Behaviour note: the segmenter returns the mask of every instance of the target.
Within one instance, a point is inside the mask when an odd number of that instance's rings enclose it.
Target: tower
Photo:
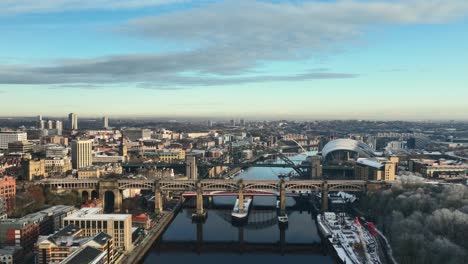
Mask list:
[[[73,169],[77,169],[89,167],[92,165],[92,142],[89,140],[76,140],[72,142],[72,165]]]
[[[122,134],[120,142],[119,151],[119,155],[125,157],[127,156],[127,146],[125,144],[125,138],[122,130]]]
[[[69,117],[69,126],[70,130],[77,130],[78,128],[78,118],[76,114],[72,113],[70,113],[68,117]]]
[[[102,127],[105,129],[109,128],[109,121],[107,116],[104,116],[102,119]]]
[[[197,166],[196,157],[194,156],[187,156],[186,159],[186,176],[191,180],[197,180],[198,178],[198,170]]]
[[[312,156],[311,159],[311,177],[314,178],[322,177],[322,171],[321,162],[321,158],[318,156]]]

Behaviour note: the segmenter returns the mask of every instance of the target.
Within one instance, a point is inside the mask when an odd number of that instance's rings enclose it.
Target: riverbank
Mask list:
[[[161,216],[156,222],[148,233],[145,237],[139,244],[135,246],[134,250],[128,255],[124,257],[120,263],[141,263],[145,256],[157,239],[159,239],[171,223],[178,212],[182,206],[183,201],[182,199],[169,211],[164,211]]]

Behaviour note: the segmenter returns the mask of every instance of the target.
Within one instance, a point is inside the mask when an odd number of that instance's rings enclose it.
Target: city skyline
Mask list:
[[[81,117],[128,116],[191,118],[302,119],[441,120],[468,120],[468,95],[466,69],[468,38],[468,3],[462,0],[434,1],[235,1],[180,1],[176,0],[136,1],[122,0],[111,5],[106,1],[43,1],[39,4],[29,0],[16,3],[0,3],[0,19],[4,40],[0,45],[0,116],[64,116],[72,112]]]

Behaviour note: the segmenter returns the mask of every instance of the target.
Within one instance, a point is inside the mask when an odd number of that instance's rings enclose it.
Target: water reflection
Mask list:
[[[185,263],[222,264],[246,264],[255,263],[280,264],[296,262],[319,263],[333,263],[333,259],[329,256],[324,255],[324,250],[316,227],[314,214],[311,210],[311,206],[306,202],[287,197],[286,203],[289,222],[287,226],[277,224],[276,197],[255,197],[253,201],[253,207],[249,215],[248,222],[241,226],[234,225],[231,220],[231,213],[236,197],[213,197],[210,202],[206,201],[205,207],[209,213],[205,223],[193,223],[191,218],[194,208],[184,208],[176,217],[164,234],[161,241],[156,242],[143,263],[169,263],[174,264]],[[278,179],[277,175],[281,173],[288,173],[292,169],[274,168],[250,168],[237,177],[245,179]],[[303,154],[292,158],[296,163],[306,158]]]

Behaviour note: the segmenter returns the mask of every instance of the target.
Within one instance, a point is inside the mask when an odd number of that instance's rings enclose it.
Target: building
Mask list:
[[[34,144],[26,140],[22,140],[24,141],[17,141],[8,143],[8,153],[32,153]]]
[[[129,252],[133,250],[132,237],[132,216],[129,214],[102,214],[102,208],[82,208],[81,210],[63,219],[65,226],[73,224],[84,230],[84,236],[93,236],[99,233],[103,232],[111,236],[114,240],[115,249],[120,251]]]
[[[149,216],[145,214],[141,214],[132,217],[132,222],[134,227],[142,228],[146,230],[149,230],[151,227],[151,220]]]
[[[66,157],[61,157],[63,158],[46,158],[44,161],[44,165],[45,175],[43,176],[47,177],[55,175],[62,175],[66,173],[71,170],[72,170],[72,166],[70,158]]]
[[[8,144],[13,142],[22,141],[27,141],[27,133],[25,132],[11,132],[7,131],[9,132],[0,132],[0,150],[7,150],[8,148]]]
[[[407,142],[405,141],[391,141],[387,143],[387,149],[394,150],[402,150],[407,148]]]
[[[311,177],[314,178],[318,178],[323,176],[322,168],[321,163],[321,157],[319,156],[313,156],[310,158],[311,164]]]
[[[8,246],[0,249],[0,264],[8,264],[23,263],[22,249],[21,247],[13,246]]]
[[[49,158],[63,158],[67,156],[68,155],[68,151],[65,147],[56,145],[49,145],[45,147],[46,151],[46,157]]]
[[[13,208],[16,197],[16,179],[8,176],[4,176],[0,178],[0,196],[3,200],[3,207],[5,211],[9,211]]]
[[[52,120],[48,120],[47,123],[47,129],[50,129],[48,130],[54,129],[54,125]]]
[[[152,134],[151,130],[147,129],[126,129],[124,132],[125,136],[131,141],[137,141],[141,139],[145,140],[146,139],[151,139],[151,134]]]
[[[425,149],[430,143],[430,139],[426,137],[421,136],[419,137],[412,137],[407,140],[407,147],[410,149]]]
[[[48,131],[45,129],[29,129],[25,130],[27,134],[27,140],[38,140],[42,138],[43,137],[48,135]]]
[[[92,165],[92,141],[90,140],[74,140],[76,141],[72,141],[72,165],[73,169],[79,169],[89,167]]]
[[[60,130],[64,129],[63,128],[63,124],[62,121],[58,120],[56,120],[55,123],[55,129]]]
[[[39,224],[31,221],[32,219],[22,218],[20,219],[8,219],[0,220],[0,244],[2,247],[9,246],[15,246],[22,247],[25,251],[33,249],[39,235]]]
[[[364,158],[360,158],[356,161],[355,170],[355,178],[359,180],[375,180],[382,181],[380,180],[391,181],[395,181],[395,168],[398,165],[390,160],[384,159]]]
[[[109,120],[107,116],[104,116],[102,119],[102,126],[104,129],[108,129],[109,127]]]
[[[75,252],[79,252],[83,249],[88,247],[99,250],[99,255],[103,253],[106,256],[101,263],[113,263],[114,259],[114,251],[113,238],[105,233],[99,233],[93,236],[84,236],[84,230],[74,225],[69,225],[52,235],[39,237],[36,247],[37,259],[37,264],[61,263],[70,256],[74,256]],[[90,263],[88,262],[71,262],[74,263]]]
[[[23,180],[31,181],[37,179],[42,178],[47,176],[47,175],[45,171],[45,160],[43,159],[33,159],[29,160],[24,160],[21,162],[21,166],[23,169]]]
[[[80,179],[99,178],[106,172],[102,168],[95,166],[92,167],[82,168],[78,170],[77,175],[79,180]]]
[[[437,160],[431,159],[411,159],[408,164],[409,170],[413,172],[422,174],[423,177],[430,178],[447,178],[465,176],[468,174],[468,164],[466,163],[450,160],[441,159]]]
[[[71,255],[62,261],[61,264],[79,264],[83,263],[94,264],[100,264],[113,263],[105,260],[107,259],[106,255],[106,252],[104,252],[90,246],[86,246],[86,247],[80,249],[76,251]]]
[[[375,157],[374,149],[369,146],[363,142],[350,139],[338,139],[329,142],[325,145],[321,152],[325,164],[339,164],[349,162],[353,163],[355,161],[359,158],[370,158]]]
[[[41,143],[44,144],[51,144],[62,145],[67,146],[68,144],[68,138],[66,138],[62,136],[58,135],[53,135],[55,136],[46,136],[41,139]]]
[[[77,130],[78,128],[78,116],[76,114],[72,113],[70,113],[68,117],[69,117],[69,126],[70,130]]]

